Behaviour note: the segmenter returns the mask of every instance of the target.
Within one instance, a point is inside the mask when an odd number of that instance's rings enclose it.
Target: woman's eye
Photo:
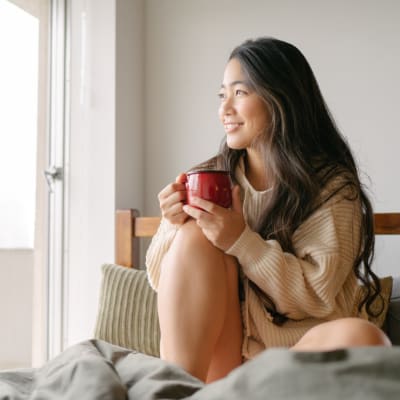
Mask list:
[[[217,94],[218,98],[222,100],[226,98],[226,94],[221,92]]]
[[[245,91],[241,89],[237,89],[235,92],[235,95],[238,96],[245,95],[246,93]]]

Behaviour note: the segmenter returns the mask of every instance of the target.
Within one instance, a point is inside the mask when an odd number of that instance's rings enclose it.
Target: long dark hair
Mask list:
[[[374,251],[373,213],[371,204],[360,180],[355,161],[348,144],[337,128],[325,102],[311,68],[302,53],[294,45],[272,38],[261,38],[254,40],[249,40],[234,49],[229,58],[238,60],[251,88],[264,100],[271,116],[271,123],[265,134],[260,136],[258,146],[264,150],[265,163],[272,172],[273,178],[273,195],[264,212],[256,231],[265,239],[276,239],[284,251],[295,254],[292,240],[294,232],[315,209],[348,186],[351,190],[342,192],[354,194],[353,199],[359,199],[362,211],[360,236],[361,240],[359,252],[354,264],[354,273],[367,289],[359,307],[359,311],[364,305],[369,315],[374,316],[371,305],[380,294],[381,289],[379,279],[371,269]],[[219,156],[231,172],[232,180],[239,160],[246,157],[246,150],[237,150],[228,148],[225,137]],[[272,315],[276,324],[281,324],[288,318],[278,312],[272,299],[258,288],[254,282],[249,281],[254,290],[258,291],[263,298],[265,306]],[[322,189],[338,175],[343,177],[327,198],[321,198]]]

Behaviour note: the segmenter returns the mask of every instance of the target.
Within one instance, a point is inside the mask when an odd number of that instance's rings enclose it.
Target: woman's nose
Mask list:
[[[232,114],[233,110],[233,104],[231,98],[228,97],[224,99],[220,105],[220,109],[219,107],[221,117],[222,116],[224,115],[228,115]]]

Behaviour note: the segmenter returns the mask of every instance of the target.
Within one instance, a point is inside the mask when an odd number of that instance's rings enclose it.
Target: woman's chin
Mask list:
[[[227,145],[230,149],[235,150],[241,150],[245,148],[247,147],[245,145],[244,147],[242,143],[238,143],[234,141],[231,141],[227,140]]]

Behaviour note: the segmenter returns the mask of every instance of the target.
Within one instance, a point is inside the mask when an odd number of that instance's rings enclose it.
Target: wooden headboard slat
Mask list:
[[[160,223],[161,217],[140,217],[138,211],[134,209],[128,209],[124,210],[116,210],[115,256],[115,262],[119,265],[127,267],[137,267],[139,264],[139,253],[140,247],[138,242],[139,238],[150,237],[155,234]],[[400,234],[400,213],[376,213],[374,216],[374,229],[376,235],[387,235]]]
[[[133,235],[137,237],[149,237],[153,236],[156,232],[160,223],[161,218],[159,217],[136,217],[134,221],[133,222],[134,227],[133,228],[134,230]]]
[[[400,234],[400,213],[375,213],[374,216],[374,229],[376,235],[387,235]]]
[[[115,218],[115,262],[119,265],[129,267],[133,267],[132,262],[134,257],[133,250],[133,218],[138,214],[136,210],[130,209],[126,209],[122,210],[117,210]]]

